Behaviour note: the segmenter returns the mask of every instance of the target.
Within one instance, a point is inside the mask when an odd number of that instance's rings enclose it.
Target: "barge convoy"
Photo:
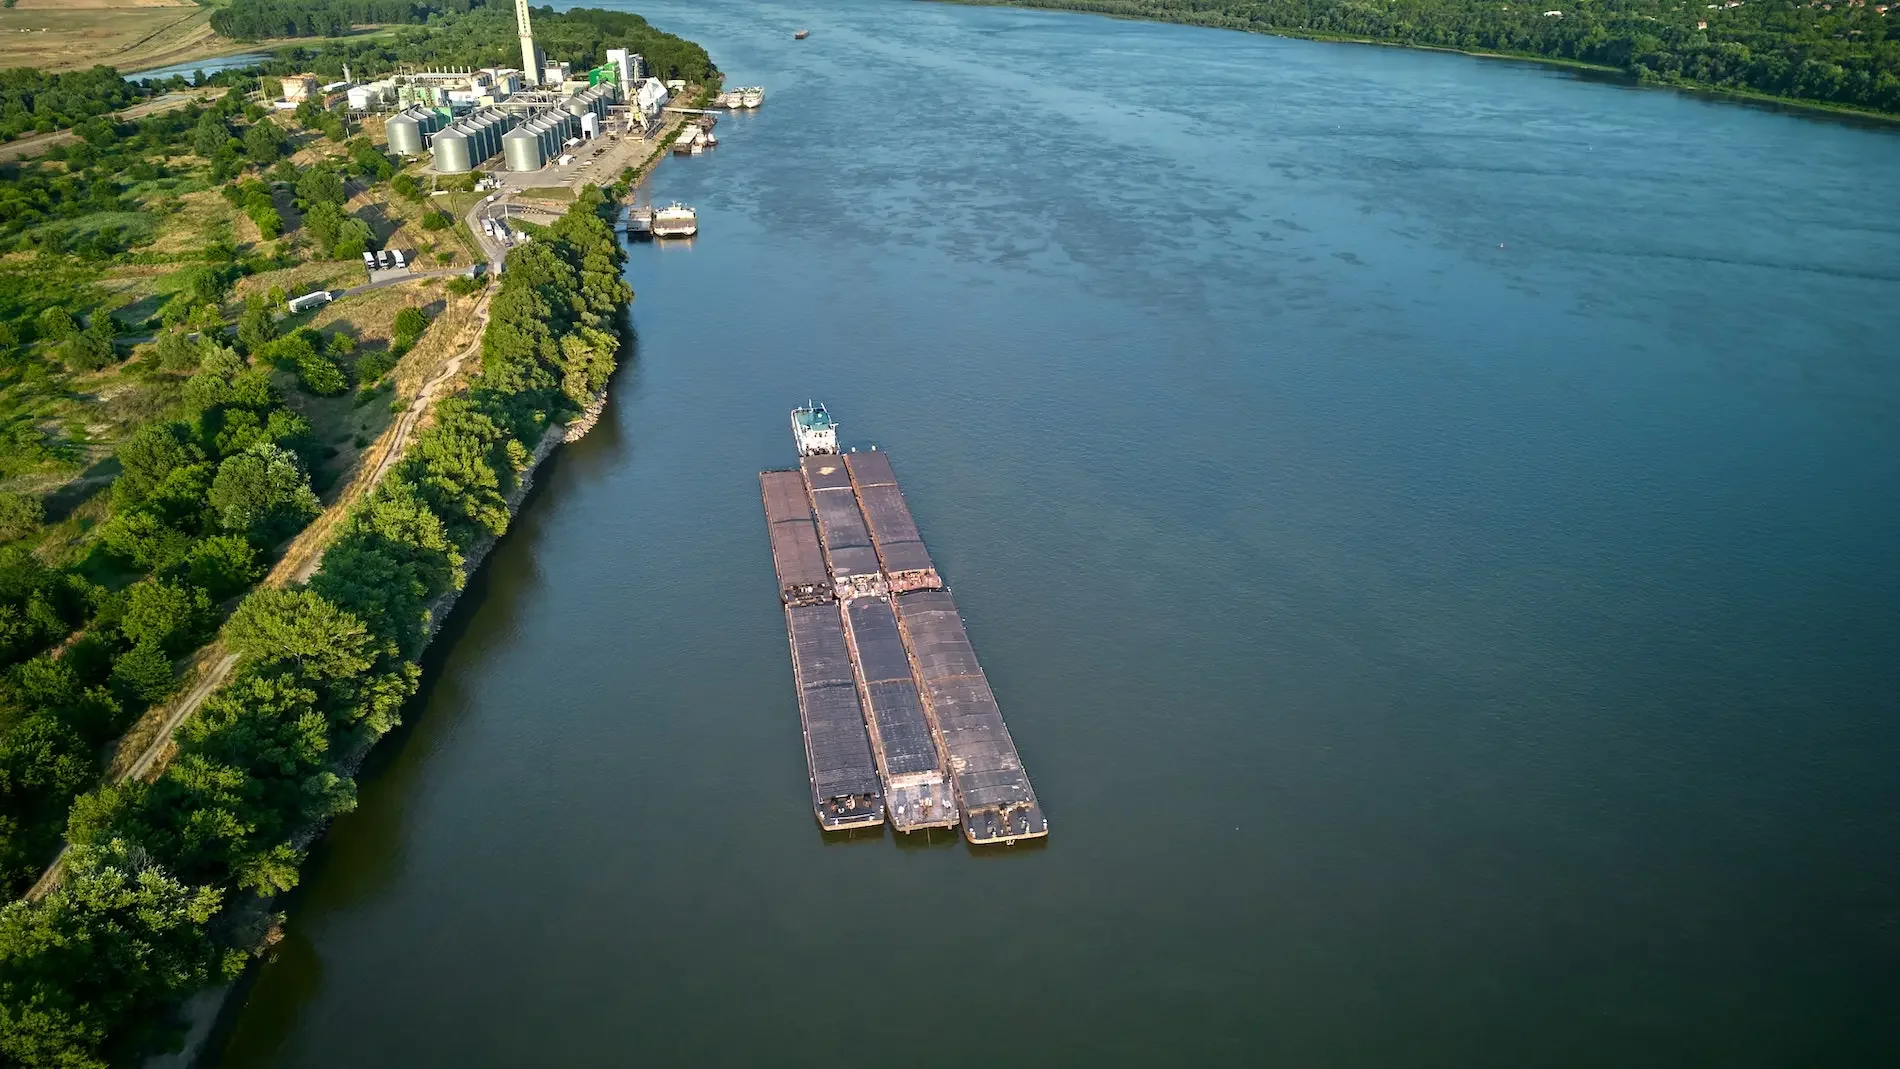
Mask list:
[[[1006,843],[1047,835],[1047,823],[954,604],[930,560],[887,456],[883,451],[840,453],[835,423],[821,404],[793,410],[792,427],[800,456],[799,469],[761,472],[761,489],[792,654],[815,813],[826,831],[884,824],[905,832],[960,825],[970,843]]]

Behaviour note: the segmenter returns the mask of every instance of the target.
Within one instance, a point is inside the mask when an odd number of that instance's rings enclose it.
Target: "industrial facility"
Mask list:
[[[527,0],[515,0],[523,67],[406,71],[371,83],[347,86],[348,107],[357,112],[395,111],[383,125],[391,153],[407,158],[431,155],[431,170],[443,174],[466,173],[501,157],[501,166],[512,172],[536,171],[560,160],[569,148],[605,134],[645,137],[660,125],[669,93],[661,81],[648,77],[644,57],[623,48],[607,49],[604,65],[577,72],[567,61],[548,60],[534,41]]]

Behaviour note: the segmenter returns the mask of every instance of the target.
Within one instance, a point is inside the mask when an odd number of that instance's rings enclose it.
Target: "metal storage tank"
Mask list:
[[[471,144],[466,134],[457,127],[451,127],[436,134],[432,143],[434,154],[434,170],[439,173],[464,173],[472,169],[474,162],[471,157]]]
[[[514,172],[528,172],[540,170],[545,164],[545,157],[538,137],[531,126],[512,130],[503,137],[505,166],[508,170]]]
[[[417,117],[409,112],[404,112],[391,117],[384,126],[390,152],[402,156],[420,156],[423,151],[423,128]]]
[[[478,117],[471,116],[459,125],[469,140],[469,156],[471,165],[478,164],[492,155],[487,134],[487,123]]]

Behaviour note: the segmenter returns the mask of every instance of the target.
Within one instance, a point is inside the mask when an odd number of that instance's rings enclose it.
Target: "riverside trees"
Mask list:
[[[316,511],[301,454],[312,450],[306,421],[284,406],[265,373],[227,349],[211,348],[183,390],[190,418],[149,423],[121,443],[116,456],[123,471],[112,487],[112,509],[91,559],[70,570],[49,569],[22,546],[0,550],[0,786],[0,882],[11,895],[23,890],[54,855],[72,798],[100,775],[102,745],[123,731],[140,709],[169,695],[175,678],[171,661],[204,640],[217,621],[213,605],[257,581],[259,555],[301,527]],[[90,570],[136,579],[115,592],[85,576]],[[83,626],[84,634],[61,653],[47,649]]]
[[[1522,54],[1616,67],[1642,79],[1739,90],[1900,114],[1900,23],[1876,5],[1758,0],[1731,6],[1675,0],[1596,0],[1588,4],[1508,4],[1470,0],[1397,0],[1376,4],[1320,0],[1004,0],[1012,5],[1090,11],[1118,16],[1300,35],[1361,38],[1413,45]]]
[[[195,987],[229,975],[251,943],[267,896],[295,885],[305,829],[354,804],[348,757],[391,729],[420,675],[415,663],[431,629],[431,605],[460,586],[462,564],[476,544],[507,529],[506,501],[553,422],[576,411],[579,387],[602,388],[612,370],[629,289],[619,274],[621,252],[601,214],[604,199],[591,188],[558,224],[510,258],[483,338],[483,370],[465,394],[438,405],[434,423],[343,525],[307,588],[253,592],[232,616],[224,637],[240,662],[232,678],[177,735],[178,756],[153,784],[134,781],[85,795],[74,804],[68,828],[77,866],[60,889],[39,902],[17,903],[0,915],[0,1055],[22,1067],[103,1065],[164,1040],[169,1007]],[[191,464],[192,453],[155,442],[149,482]],[[140,957],[163,968],[154,975],[123,965]],[[84,702],[75,682],[61,693]]]

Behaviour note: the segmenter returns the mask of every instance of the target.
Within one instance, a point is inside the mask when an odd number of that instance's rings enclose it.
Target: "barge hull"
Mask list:
[[[785,608],[790,639],[815,813],[826,831],[881,825],[885,819],[883,796],[865,727],[865,720],[850,666],[846,643],[835,607],[828,603]]]
[[[885,801],[870,744],[856,678],[809,507],[802,476],[796,471],[761,472],[761,490],[785,614],[815,816],[824,830],[837,831],[881,825],[885,820]]]
[[[872,543],[893,593],[940,588],[943,584],[926,549],[886,454],[880,451],[847,454],[844,459],[865,518]]]
[[[939,590],[904,594],[895,598],[898,620],[919,679],[932,725],[948,758],[966,839],[979,844],[1047,836],[1048,824],[949,591]]]
[[[841,602],[841,620],[865,711],[864,721],[884,787],[887,819],[895,829],[905,832],[958,825],[959,817],[953,789],[911,669],[890,603],[883,597],[863,597]]]
[[[847,454],[844,458],[876,551],[887,573],[891,600],[928,719],[950,771],[965,837],[972,843],[1009,842],[1048,835],[1047,822],[955,604],[931,562],[887,454],[880,450]]]
[[[815,455],[801,458],[801,471],[808,489],[811,508],[817,518],[817,528],[838,597],[844,598],[879,595],[886,591],[883,572],[844,465],[837,455]]]

